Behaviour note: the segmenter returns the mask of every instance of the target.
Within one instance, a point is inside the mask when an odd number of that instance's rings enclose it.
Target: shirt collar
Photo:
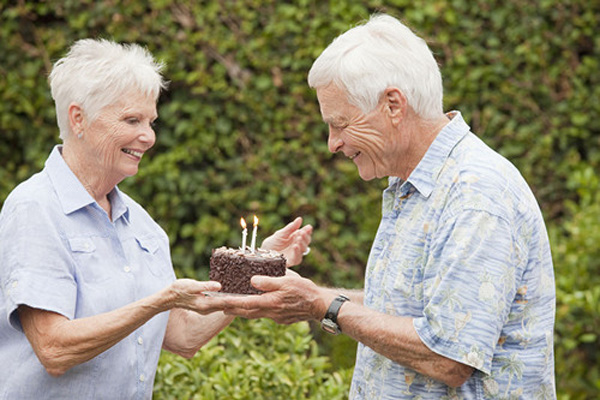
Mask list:
[[[451,120],[438,134],[417,166],[410,175],[405,183],[399,177],[390,177],[389,183],[390,187],[400,184],[400,196],[407,194],[412,186],[425,197],[429,197],[433,190],[437,178],[452,150],[470,130],[459,111],[452,111],[446,114]],[[405,185],[407,181],[411,185]]]
[[[53,149],[45,164],[45,170],[48,175],[57,195],[63,211],[66,215],[92,204],[96,203],[92,197],[66,163],[61,155],[62,151],[62,145],[57,145]],[[129,210],[123,199],[123,195],[116,186],[108,195],[112,206],[113,222],[122,216],[129,222]]]
[[[126,222],[129,223],[129,210],[124,200],[124,195],[116,185],[115,188],[110,192],[108,196],[112,206],[112,212],[113,222],[123,216]]]

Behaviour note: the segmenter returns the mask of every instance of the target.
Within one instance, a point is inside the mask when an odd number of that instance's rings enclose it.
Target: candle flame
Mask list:
[[[242,218],[244,217],[240,218],[240,224],[244,230],[245,229],[246,229],[247,226],[244,218]]]
[[[257,216],[255,214],[254,216],[254,221],[253,226],[257,226],[259,222],[259,220]]]

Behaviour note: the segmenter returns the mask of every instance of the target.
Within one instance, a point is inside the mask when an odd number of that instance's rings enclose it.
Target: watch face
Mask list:
[[[338,325],[334,322],[329,319],[326,318],[321,321],[321,326],[323,330],[331,334],[336,335],[340,333],[341,332]]]

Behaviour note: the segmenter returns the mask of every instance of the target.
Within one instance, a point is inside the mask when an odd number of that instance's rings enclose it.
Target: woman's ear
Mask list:
[[[385,90],[384,94],[384,98],[386,102],[386,109],[393,123],[396,124],[400,123],[406,113],[407,109],[407,101],[404,95],[399,89],[394,87],[390,87]]]
[[[75,103],[70,103],[68,110],[69,123],[72,133],[76,135],[83,133],[85,121],[85,116],[83,110],[79,104]]]

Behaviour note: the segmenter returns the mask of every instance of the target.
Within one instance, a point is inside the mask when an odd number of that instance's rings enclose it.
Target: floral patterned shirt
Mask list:
[[[526,182],[513,165],[486,145],[472,133],[459,112],[448,113],[450,121],[439,134],[407,181],[392,176],[383,195],[382,220],[370,253],[365,280],[365,306],[385,314],[412,317],[416,331],[425,345],[438,354],[473,367],[475,371],[462,387],[454,388],[398,364],[359,343],[350,399],[555,399],[553,336],[555,308],[555,286],[549,242],[540,208]]]

